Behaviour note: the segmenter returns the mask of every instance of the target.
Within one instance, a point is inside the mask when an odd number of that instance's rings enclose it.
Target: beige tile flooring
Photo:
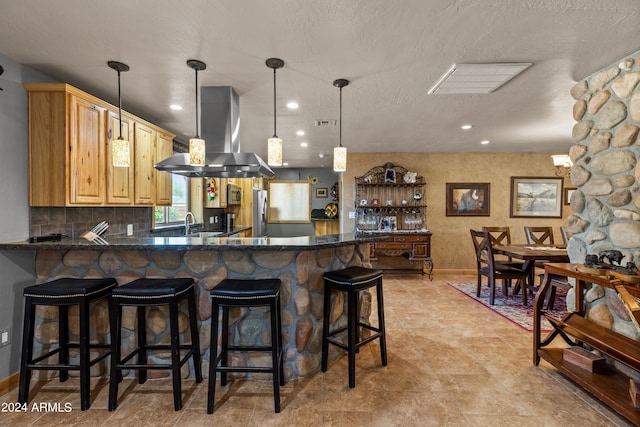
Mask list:
[[[183,411],[173,412],[171,384],[168,380],[150,380],[142,386],[127,378],[120,387],[120,402],[116,412],[107,411],[108,385],[107,380],[96,380],[92,394],[92,408],[80,412],[76,378],[63,384],[55,381],[32,385],[31,402],[70,402],[73,409],[67,413],[42,412],[0,413],[0,425],[67,426],[199,426],[203,425],[254,426],[282,425],[299,426],[442,426],[627,426],[625,420],[555,371],[543,361],[539,368],[531,365],[532,335],[447,286],[447,282],[460,281],[474,282],[476,276],[437,274],[432,282],[420,275],[386,275],[384,281],[389,364],[381,367],[378,341],[363,347],[357,358],[356,389],[348,389],[346,356],[331,364],[327,373],[319,373],[308,379],[288,382],[282,391],[282,413],[274,414],[271,381],[235,381],[218,390],[214,415],[206,415],[206,379],[199,386],[189,379],[183,382]],[[16,390],[0,397],[1,402],[15,402],[18,394]]]

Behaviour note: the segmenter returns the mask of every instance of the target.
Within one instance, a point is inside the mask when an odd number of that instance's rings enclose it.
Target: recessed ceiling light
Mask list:
[[[468,124],[465,124],[461,126],[461,129],[466,130],[468,130],[472,128],[472,125]]]
[[[318,157],[319,155],[319,158],[324,158],[324,154],[323,153],[319,153]]]
[[[304,136],[305,134],[306,133],[302,130],[298,130],[296,133],[296,135],[300,136]]]
[[[297,109],[299,108],[299,104],[296,102],[292,101],[292,102],[287,103],[287,107],[290,109]]]
[[[183,109],[184,108],[180,105],[176,104],[171,104],[170,107],[171,110],[179,111]]]
[[[490,141],[488,140],[485,140],[481,141],[482,146],[483,145],[486,145],[490,143]]]
[[[284,166],[288,166],[289,165],[288,162],[284,162],[283,165]]]
[[[429,95],[438,94],[486,94],[492,92],[532,65],[532,63],[477,63],[473,64],[454,64],[438,81],[428,92]]]
[[[306,142],[301,142],[300,145],[302,147],[307,147],[308,145],[308,143]]]

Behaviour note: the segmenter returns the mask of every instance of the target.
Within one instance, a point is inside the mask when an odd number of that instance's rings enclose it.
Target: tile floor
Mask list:
[[[627,422],[591,396],[556,372],[543,361],[539,368],[531,365],[532,335],[446,285],[450,281],[475,281],[475,276],[438,274],[432,282],[419,275],[386,276],[384,280],[389,364],[381,368],[378,341],[364,346],[357,358],[356,389],[348,389],[346,356],[331,364],[327,373],[319,373],[310,378],[288,382],[281,392],[282,413],[274,414],[271,381],[237,381],[217,390],[215,414],[206,415],[206,379],[199,386],[189,379],[183,382],[183,410],[174,412],[170,380],[150,380],[142,386],[127,378],[120,387],[120,404],[115,412],[107,412],[108,383],[105,379],[95,380],[91,408],[80,412],[76,378],[63,384],[55,381],[32,385],[32,402],[60,403],[71,402],[72,410],[67,413],[48,412],[0,413],[0,424],[15,426],[88,426],[188,426],[215,425],[242,426],[443,426],[628,426]],[[17,401],[17,389],[0,397],[2,403]]]

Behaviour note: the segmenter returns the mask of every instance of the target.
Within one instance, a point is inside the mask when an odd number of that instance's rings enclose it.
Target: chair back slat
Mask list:
[[[528,244],[552,245],[554,244],[554,240],[552,227],[543,226],[541,227],[531,227],[525,226],[524,229],[526,239]]]
[[[489,227],[487,226],[483,226],[482,229],[483,232],[487,232],[490,239],[491,244],[496,245],[502,245],[511,244],[510,228],[507,226],[497,227],[493,226]]]

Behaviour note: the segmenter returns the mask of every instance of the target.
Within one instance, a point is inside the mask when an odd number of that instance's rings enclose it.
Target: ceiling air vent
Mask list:
[[[484,94],[492,92],[532,65],[532,63],[478,63],[476,64],[454,64],[439,80],[429,91],[428,94]]]
[[[318,127],[335,127],[337,122],[337,120],[315,120],[315,126]]]

